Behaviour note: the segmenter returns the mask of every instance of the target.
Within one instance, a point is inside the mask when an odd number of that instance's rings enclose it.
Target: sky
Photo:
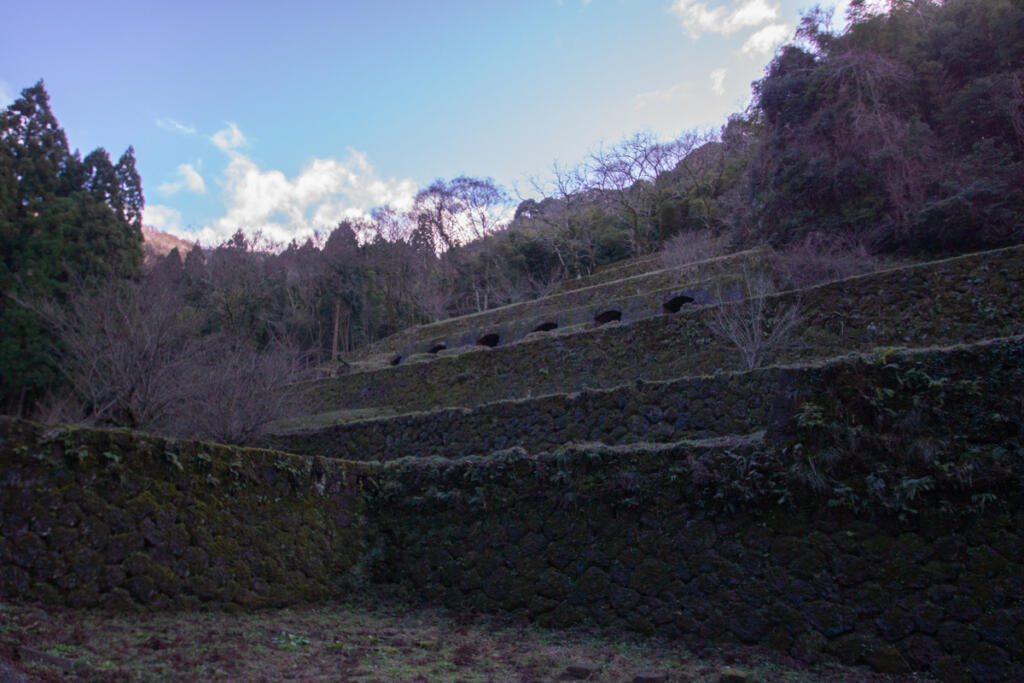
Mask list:
[[[0,35],[0,106],[6,106],[25,88],[44,78],[54,112],[73,146],[84,153],[103,146],[115,160],[132,144],[146,197],[145,224],[209,245],[218,244],[240,228],[286,244],[385,204],[407,209],[416,192],[436,179],[466,175],[492,178],[516,198],[536,195],[530,180],[549,177],[553,163],[575,164],[601,145],[611,145],[637,131],[651,131],[667,140],[687,130],[717,128],[749,102],[751,82],[761,77],[775,50],[790,38],[809,0],[315,0],[177,1],[52,0],[46,3],[7,3]],[[841,27],[843,5],[835,13]]]

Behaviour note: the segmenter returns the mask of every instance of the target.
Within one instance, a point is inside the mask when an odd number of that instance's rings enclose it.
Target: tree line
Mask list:
[[[170,253],[143,269],[139,244],[142,192],[131,149],[114,165],[102,149],[82,157],[72,152],[50,109],[42,82],[27,90],[0,117],[0,237],[3,241],[0,362],[4,410],[28,413],[67,398],[95,420],[185,433],[198,428],[179,406],[214,396],[227,397],[232,375],[243,395],[275,395],[269,388],[308,374],[309,368],[412,325],[544,295],[564,279],[584,277],[602,264],[671,247],[688,258],[770,243],[797,283],[817,263],[832,276],[855,271],[858,257],[948,254],[1021,242],[1024,216],[1024,7],[1012,0],[891,0],[885,10],[854,0],[842,31],[833,28],[834,17],[817,8],[805,15],[793,42],[781,48],[753,87],[752,103],[717,130],[688,132],[666,142],[644,132],[595,150],[576,165],[554,165],[549,176],[531,181],[531,197],[516,199],[487,177],[438,180],[420,191],[407,212],[385,206],[302,242],[276,246],[241,231],[219,246]],[[162,339],[180,355],[131,360],[151,376],[166,368],[157,412],[137,405],[147,390],[124,377],[120,390],[95,393],[81,357],[115,345],[111,338]],[[224,423],[266,420],[269,414],[247,414],[239,407]],[[126,328],[99,325],[119,309]],[[117,373],[97,366],[92,383]],[[219,438],[247,439],[246,427]]]

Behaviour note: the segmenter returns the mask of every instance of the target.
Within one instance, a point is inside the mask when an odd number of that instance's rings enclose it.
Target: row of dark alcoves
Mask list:
[[[678,295],[663,303],[662,309],[663,313],[670,314],[678,313],[681,308],[686,304],[695,302],[693,298],[685,295]],[[594,318],[594,326],[600,326],[612,322],[622,321],[622,311],[611,309],[597,314]],[[500,333],[492,332],[483,335],[476,341],[476,345],[493,348],[500,344]],[[530,332],[546,332],[558,328],[558,323],[549,320],[537,326]],[[448,348],[445,343],[436,343],[428,349],[426,353],[435,354]],[[402,355],[392,358],[391,365],[396,366],[402,362]]]

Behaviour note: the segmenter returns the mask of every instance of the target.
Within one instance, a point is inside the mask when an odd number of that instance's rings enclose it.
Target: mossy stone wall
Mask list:
[[[707,311],[653,317],[622,325],[468,352],[457,356],[321,380],[312,385],[321,411],[389,406],[404,411],[435,409],[440,406],[472,406],[502,400],[622,385],[639,380],[656,381],[739,368],[739,353],[711,335],[704,321]],[[795,362],[881,347],[946,345],[1024,333],[1024,245],[852,278],[770,298],[780,306],[799,304],[805,315],[793,347],[777,355],[776,362]]]
[[[513,612],[553,627],[584,622],[666,636],[690,634],[714,640],[757,643],[808,661],[831,658],[888,672],[929,671],[944,680],[1024,680],[1024,343],[1018,338],[942,351],[883,353],[870,360],[828,363],[798,382],[779,381],[762,440],[725,439],[709,444],[575,445],[542,454],[513,449],[474,458],[408,457],[381,463],[359,463],[151,438],[130,432],[48,427],[10,420],[0,421],[0,597],[128,609],[273,606],[343,596],[358,576],[397,586],[417,598],[458,608]]]
[[[590,441],[613,445],[641,442],[668,442],[756,432],[767,427],[774,406],[812,400],[840,377],[857,376],[857,381],[905,395],[916,388],[901,386],[908,374],[919,377],[925,401],[915,420],[918,430],[941,429],[950,424],[962,424],[964,414],[999,415],[1004,402],[1015,400],[1024,381],[1024,342],[1020,337],[954,349],[883,353],[867,357],[853,356],[810,367],[776,368],[650,383],[641,382],[606,390],[594,390],[529,399],[497,402],[470,409],[458,408],[361,421],[271,436],[267,445],[290,452],[358,460],[386,460],[402,457],[478,455],[516,446],[531,452],[550,451],[566,443]],[[981,429],[994,429],[995,425],[985,421]]]
[[[459,609],[508,610],[552,626],[588,622],[666,636],[689,634],[714,640],[761,644],[810,662],[828,657],[886,672],[930,671],[942,680],[1016,681],[1024,677],[1024,500],[1024,346],[1019,338],[937,352],[882,354],[872,362],[830,363],[801,383],[785,385],[772,405],[766,439],[696,444],[576,445],[538,456],[519,449],[466,458],[405,458],[384,463],[367,508],[379,547],[378,580],[396,583],[418,597]]]
[[[357,460],[387,460],[401,457],[438,455],[449,458],[483,454],[516,446],[535,452],[552,450],[566,443],[588,441],[616,444],[677,441],[686,438],[704,438],[722,434],[744,434],[762,429],[767,422],[770,397],[778,372],[774,369],[750,374],[729,373],[718,377],[691,378],[669,382],[641,383],[610,389],[498,402],[472,408],[455,408],[345,423],[327,427],[277,433],[267,437],[267,446],[291,452]]]
[[[536,458],[515,450],[485,459],[396,461],[385,465],[384,486],[370,507],[382,546],[377,580],[397,583],[418,598],[460,609],[513,612],[551,627],[590,623],[670,637],[688,635],[719,641],[763,645],[809,662],[830,658],[891,673],[927,670],[946,680],[1010,681],[1024,678],[1024,511],[1019,489],[1000,485],[1007,497],[983,510],[977,503],[977,490],[945,482],[917,498],[917,513],[901,515],[873,508],[856,512],[837,502],[840,492],[819,493],[795,479],[768,476],[773,486],[762,490],[752,480],[767,475],[757,449],[704,449],[680,447],[608,449],[586,446]],[[776,497],[786,490],[790,497],[781,505]]]
[[[366,469],[357,464],[271,452],[151,438],[133,432],[47,427],[3,418],[0,427],[0,596],[72,605],[117,608],[194,608],[208,604],[251,607],[277,606],[341,596],[348,590],[346,578],[360,560],[364,528],[362,488]]]

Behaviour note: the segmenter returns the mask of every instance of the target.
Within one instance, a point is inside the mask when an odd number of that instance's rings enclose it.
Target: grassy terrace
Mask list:
[[[570,291],[636,275],[661,269],[663,259],[660,254],[653,254],[639,257],[598,267],[590,275],[579,278],[562,280],[558,285],[557,292],[563,292]]]

